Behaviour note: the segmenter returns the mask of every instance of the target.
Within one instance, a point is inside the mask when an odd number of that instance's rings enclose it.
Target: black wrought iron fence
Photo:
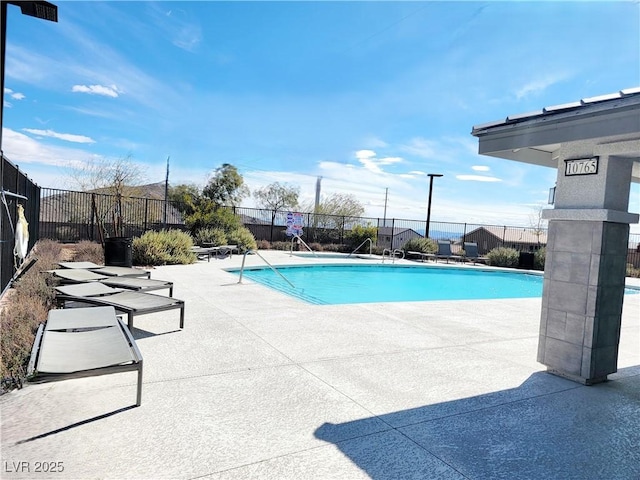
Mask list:
[[[165,228],[186,229],[181,206],[161,199],[134,197],[117,197],[113,195],[42,188],[41,193],[40,236],[64,242],[75,242],[83,239],[100,241],[107,236],[119,236],[118,231],[125,236],[138,236],[148,230],[159,230]],[[367,217],[356,217],[302,213],[303,240],[308,244],[313,243],[327,244],[331,243],[344,244],[354,226],[375,227],[376,245],[380,248],[400,248],[411,238],[424,238],[426,231],[426,220],[419,220]],[[466,223],[436,222],[431,221],[429,227],[429,238],[450,241],[454,252],[463,249],[463,242],[476,242],[481,256],[497,247],[510,247],[522,252],[531,252],[545,246],[547,242],[547,230],[538,228]],[[258,241],[285,242],[291,239],[287,234],[287,211],[239,207],[230,207]],[[629,240],[629,254],[628,261],[638,267],[640,263],[640,234],[631,234]]]
[[[39,237],[40,188],[25,175],[18,167],[5,157],[1,156],[0,164],[1,196],[2,203],[0,217],[0,292],[4,292],[14,275],[16,270],[14,264],[15,229],[17,221],[18,204],[23,206],[25,217],[29,226],[29,236],[28,249],[29,252]]]
[[[166,228],[185,228],[181,212],[172,205],[166,205],[163,199],[135,197],[119,197],[114,195],[43,188],[41,194],[40,228],[42,237],[54,239],[63,242],[76,242],[82,240],[91,240],[101,242],[107,237],[125,236],[132,237],[138,236],[149,230],[158,230]]]

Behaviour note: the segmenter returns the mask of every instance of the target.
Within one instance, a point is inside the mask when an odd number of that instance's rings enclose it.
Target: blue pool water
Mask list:
[[[444,300],[523,298],[540,297],[542,294],[543,276],[518,272],[504,272],[455,268],[385,265],[315,265],[308,266],[278,267],[278,271],[296,287],[294,288],[269,268],[245,268],[243,277],[254,281],[314,304],[339,304]]]

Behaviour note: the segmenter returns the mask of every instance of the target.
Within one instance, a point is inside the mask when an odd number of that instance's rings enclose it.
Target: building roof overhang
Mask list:
[[[634,160],[632,178],[633,182],[640,182],[640,87],[622,90],[618,93],[585,99],[576,102],[548,107],[538,111],[510,116],[502,120],[474,126],[471,134],[479,138],[479,153],[485,155],[554,168],[558,167],[558,151],[561,147],[580,142],[593,144],[595,151],[604,154],[609,154]]]

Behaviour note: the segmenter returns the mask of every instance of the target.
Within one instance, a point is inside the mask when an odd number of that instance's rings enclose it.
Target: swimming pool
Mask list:
[[[243,277],[249,279],[313,304],[340,304],[386,302],[518,298],[540,297],[542,293],[543,275],[520,272],[495,271],[449,267],[383,265],[334,265],[297,266],[277,267],[278,271],[296,287],[294,288],[269,268],[245,268]],[[239,275],[239,270],[230,270]]]

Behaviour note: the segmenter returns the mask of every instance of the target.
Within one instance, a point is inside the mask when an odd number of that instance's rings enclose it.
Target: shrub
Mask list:
[[[507,267],[517,267],[519,260],[519,252],[512,248],[498,247],[493,249],[487,253],[487,264],[492,266]]]
[[[346,240],[347,246],[351,249],[357,248],[363,244],[367,239],[371,239],[373,245],[375,245],[377,237],[377,227],[368,224],[367,226],[355,225],[351,230],[346,233]],[[366,245],[362,246],[366,248]]]
[[[260,240],[258,241],[257,242],[257,248],[261,250],[266,250],[271,249],[271,246],[269,241],[265,240]]]
[[[215,246],[228,244],[227,237],[223,229],[210,227],[206,227],[197,231],[194,236],[194,243],[201,245],[204,243],[210,243]]]
[[[405,254],[410,251],[414,251],[424,253],[435,254],[438,250],[438,245],[436,241],[432,239],[428,238],[411,238],[401,247],[405,252]]]
[[[133,262],[137,265],[143,265],[147,266],[156,265],[187,264],[196,262],[196,256],[191,250],[193,243],[192,239],[189,234],[178,230],[164,230],[159,232],[149,231],[133,240],[133,246],[132,250],[133,258]]]
[[[195,233],[204,228],[218,228],[226,232],[228,232],[243,226],[240,218],[233,213],[233,211],[225,207],[218,207],[212,204],[208,203],[201,206],[192,214],[186,216],[185,223],[191,232]]]
[[[245,227],[241,227],[230,231],[227,234],[227,240],[228,244],[234,245],[238,245],[240,251],[246,251],[256,249],[257,247],[256,241],[253,235],[249,229]]]
[[[71,261],[87,261],[99,264],[104,264],[104,250],[103,246],[96,242],[88,241],[84,240],[77,243],[74,248],[74,252]]]
[[[543,247],[539,249],[534,253],[534,269],[539,270],[544,270],[546,257],[546,248]]]
[[[289,251],[291,247],[291,243],[286,241],[277,241],[271,243],[271,249],[276,250],[285,251]]]
[[[627,263],[626,272],[626,276],[630,277],[639,278],[640,278],[640,268],[638,268],[634,267],[632,263]]]
[[[0,329],[3,333],[0,337],[0,372],[3,390],[21,386],[26,374],[26,367],[34,340],[38,325],[46,320],[48,311],[54,307],[54,292],[51,283],[51,275],[43,272],[57,267],[57,262],[61,259],[62,247],[59,243],[48,240],[41,240],[35,246],[29,255],[28,259],[34,257],[38,259],[35,265],[21,277],[5,295],[6,301],[4,306],[0,311]]]

